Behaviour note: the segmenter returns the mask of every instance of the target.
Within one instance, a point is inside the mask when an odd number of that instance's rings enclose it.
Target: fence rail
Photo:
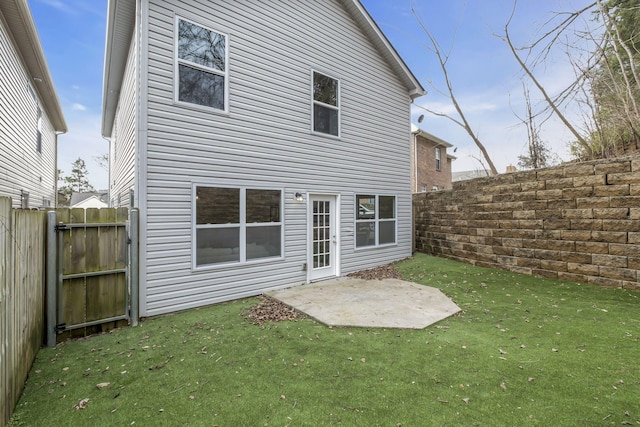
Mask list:
[[[57,245],[49,245],[48,258],[51,262],[57,261],[55,283],[49,279],[48,286],[51,295],[56,295],[57,303],[49,305],[48,312],[57,310],[55,327],[47,327],[47,343],[55,342],[56,337],[80,336],[126,324],[129,320],[129,289],[128,285],[129,269],[129,210],[124,208],[58,209],[54,212],[49,212],[49,228],[55,230]]]
[[[53,347],[61,337],[82,335],[126,324],[128,318],[135,327],[138,320],[137,293],[138,211],[124,208],[84,209],[59,209],[47,212],[11,209],[11,198],[0,197],[0,427],[6,425],[20,396],[30,369],[46,334],[46,344]]]
[[[45,298],[44,287],[46,232],[46,212],[11,209],[11,198],[0,197],[0,426],[5,426],[21,393],[28,374],[37,353],[42,343],[44,327],[44,312]]]

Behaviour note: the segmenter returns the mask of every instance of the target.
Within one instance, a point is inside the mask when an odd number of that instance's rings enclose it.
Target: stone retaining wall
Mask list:
[[[569,164],[551,168],[506,174],[454,183],[452,190],[417,194],[413,196],[416,250],[478,265],[545,277],[556,278],[599,285],[640,289],[638,282],[640,278],[640,156]]]

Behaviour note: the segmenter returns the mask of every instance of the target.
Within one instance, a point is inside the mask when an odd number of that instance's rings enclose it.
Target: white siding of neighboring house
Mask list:
[[[137,73],[137,38],[133,36],[127,60],[121,91],[110,140],[109,196],[111,205],[116,207],[125,206],[130,206],[130,192],[134,190],[135,165],[136,159],[135,146],[137,99],[136,81]]]
[[[92,196],[70,207],[73,208],[85,208],[83,209],[92,208],[104,208],[108,206],[106,203],[101,200],[96,196]]]
[[[146,162],[140,197],[146,201],[146,223],[141,226],[141,313],[154,315],[261,293],[267,289],[305,283],[307,276],[302,266],[307,262],[307,204],[293,201],[294,192],[340,194],[341,274],[376,266],[411,255],[411,209],[409,129],[409,97],[406,88],[340,4],[334,1],[310,2],[263,2],[150,0],[148,44],[139,46],[142,54],[148,53],[148,68],[140,73],[148,78],[148,138]],[[192,272],[192,184],[254,186],[284,189],[284,260]],[[173,103],[174,64],[174,24],[176,14],[229,36],[229,114],[218,114]],[[397,195],[398,245],[383,248],[354,249],[355,193]],[[311,69],[341,80],[341,139],[311,134]]]
[[[29,208],[43,207],[47,200],[54,208],[56,197],[56,145],[57,137],[35,89],[32,96],[29,90],[30,76],[27,72],[8,30],[6,22],[0,12],[0,196],[11,196],[13,208],[21,207],[21,191],[29,192]],[[42,148],[41,154],[36,150],[37,112],[38,104],[42,112],[41,120]]]

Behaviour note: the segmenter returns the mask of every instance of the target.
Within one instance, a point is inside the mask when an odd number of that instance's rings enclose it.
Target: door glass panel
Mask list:
[[[330,201],[313,201],[313,268],[317,268],[330,267],[331,259],[330,253],[331,249],[330,234],[331,236],[330,223]]]

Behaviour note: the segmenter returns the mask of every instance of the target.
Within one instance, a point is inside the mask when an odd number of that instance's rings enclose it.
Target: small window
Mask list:
[[[177,49],[176,71],[177,76],[176,101],[195,104],[220,110],[226,111],[227,63],[227,36],[178,17],[177,22]]]
[[[40,107],[37,107],[37,111],[36,132],[36,150],[38,153],[42,153],[42,135],[41,131],[42,125],[42,113]]]
[[[28,209],[29,207],[29,192],[27,192],[23,190],[21,190],[21,208],[24,209]]]
[[[435,150],[436,169],[436,170],[440,171],[441,169],[441,149],[440,147],[436,147]]]
[[[198,186],[195,191],[195,267],[215,264],[238,263],[282,256],[282,219],[281,214],[282,190],[210,187]]]
[[[364,247],[386,245],[396,243],[396,231],[397,227],[396,214],[396,196],[368,195],[356,195],[356,247]]]
[[[422,193],[423,192],[426,192],[427,190],[427,185],[425,184],[423,184],[421,188]]]
[[[340,107],[339,102],[339,81],[335,79],[313,71],[313,131],[315,132],[327,134],[335,136],[339,136]]]

